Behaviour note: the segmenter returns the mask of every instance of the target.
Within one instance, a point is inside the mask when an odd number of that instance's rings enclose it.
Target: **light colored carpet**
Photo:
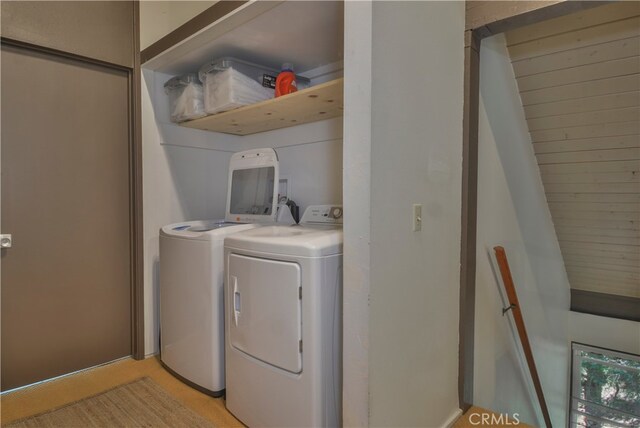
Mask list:
[[[0,395],[1,423],[3,427],[16,421],[66,406],[80,400],[97,395],[121,385],[127,384],[144,377],[150,378],[174,399],[206,419],[215,427],[245,427],[227,411],[223,398],[213,398],[190,387],[178,380],[162,367],[158,358],[154,356],[138,361],[128,358],[68,376]]]
[[[102,393],[42,414],[22,419],[4,426],[8,428],[43,428],[76,427],[109,428],[113,427],[196,428],[212,428],[212,424],[201,416],[182,405],[149,378],[145,377],[128,384],[122,385]]]

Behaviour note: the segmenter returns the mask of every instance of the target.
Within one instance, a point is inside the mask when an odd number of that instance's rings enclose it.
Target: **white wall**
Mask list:
[[[569,319],[569,331],[571,341],[593,346],[605,348],[640,355],[640,322],[630,321],[575,312],[570,312]]]
[[[185,0],[177,1],[160,1],[142,0],[140,3],[140,25],[141,29],[140,40],[141,50],[146,48],[217,2],[214,0],[209,0],[189,1]]]
[[[348,427],[363,427],[369,425],[369,308],[370,282],[371,145],[372,39],[372,3],[368,1],[349,1],[345,3],[344,118],[344,137],[343,158],[344,166],[343,185],[344,191],[343,308],[343,426]]]
[[[224,218],[224,205],[216,202],[226,198],[228,164],[231,154],[227,152],[162,145],[167,139],[157,121],[152,100],[156,95],[154,88],[157,80],[154,73],[144,72],[142,89],[143,157],[143,198],[145,318],[145,354],[157,353],[158,347],[158,327],[157,310],[159,304],[157,288],[158,280],[158,262],[159,228],[169,223],[204,218]]]
[[[536,399],[515,338],[511,316],[503,317],[501,311],[504,304],[501,295],[502,285],[495,272],[492,247],[499,244],[505,247],[548,406],[555,426],[565,426],[568,391],[568,375],[570,360],[568,334],[569,285],[524,116],[512,68],[503,36],[499,35],[482,41],[480,65],[480,90],[477,243],[474,404],[498,412],[519,413],[521,420],[537,426],[544,425],[537,415]]]
[[[459,414],[457,392],[460,228],[464,2],[356,2],[346,4],[345,53],[345,238],[344,425],[399,426],[442,426]],[[415,202],[423,205],[423,231],[412,232],[412,206]]]

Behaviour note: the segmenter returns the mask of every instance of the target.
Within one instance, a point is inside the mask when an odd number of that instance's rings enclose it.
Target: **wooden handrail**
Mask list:
[[[546,426],[552,428],[552,424],[534,359],[521,310],[504,247],[496,246],[494,250],[509,303],[509,307],[504,311],[511,309],[529,370],[539,402],[542,411]]]

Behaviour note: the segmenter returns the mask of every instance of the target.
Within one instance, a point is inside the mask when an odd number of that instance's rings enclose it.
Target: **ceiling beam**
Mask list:
[[[640,321],[640,298],[623,296],[575,289],[571,289],[571,311],[591,314],[635,321]]]

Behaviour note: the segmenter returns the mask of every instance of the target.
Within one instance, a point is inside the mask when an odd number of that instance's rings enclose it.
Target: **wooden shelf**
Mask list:
[[[341,116],[343,112],[343,78],[321,84],[284,96],[221,113],[181,123],[180,126],[237,135],[246,135],[304,124]]]

